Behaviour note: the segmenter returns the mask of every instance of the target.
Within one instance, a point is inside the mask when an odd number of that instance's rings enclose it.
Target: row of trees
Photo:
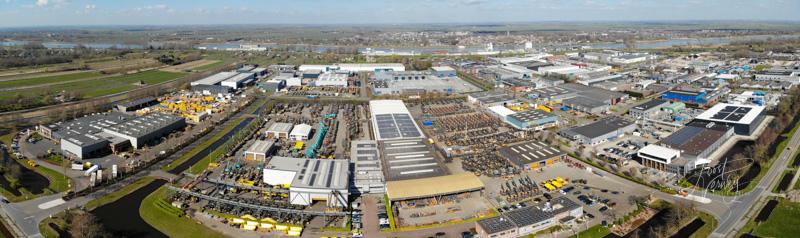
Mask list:
[[[795,119],[800,115],[800,87],[795,87],[790,90],[786,96],[782,98],[780,102],[773,111],[775,118],[766,129],[756,142],[752,149],[746,149],[750,157],[759,162],[767,162],[776,153],[780,153],[780,151],[770,151],[770,147],[780,139],[780,135],[794,126]]]

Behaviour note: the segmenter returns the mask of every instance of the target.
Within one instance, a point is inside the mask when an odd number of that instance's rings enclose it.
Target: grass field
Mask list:
[[[76,92],[83,96],[81,98],[91,98],[119,93],[131,90],[142,86],[134,85],[140,81],[147,85],[151,85],[173,80],[185,75],[185,73],[180,73],[152,70],[133,74],[89,80],[67,84],[56,85],[40,88],[36,90],[16,90],[5,92],[0,95],[0,99],[6,99],[15,97],[18,94],[26,96],[42,96],[49,94],[65,91]]]
[[[141,216],[146,222],[166,235],[170,237],[195,237],[199,234],[206,238],[225,237],[225,236],[187,217],[177,215],[179,209],[172,206],[163,199],[168,195],[168,191],[165,187],[161,187],[143,200],[139,210]]]
[[[69,81],[103,76],[98,72],[77,72],[79,73],[74,73],[58,75],[21,79],[2,81],[0,81],[0,89],[18,87],[38,85],[44,84],[64,82]]]
[[[207,147],[214,143],[217,140],[221,138],[229,131],[233,129],[233,128],[244,120],[244,118],[240,118],[231,123],[225,128],[221,131],[213,136],[194,148],[177,159],[173,161],[162,169],[163,170],[167,171],[183,163],[192,157],[199,153]]]
[[[579,237],[584,238],[601,238],[611,233],[609,229],[598,224],[585,230],[581,232],[576,236],[571,236],[571,238],[575,238]]]
[[[781,200],[770,216],[768,220],[759,224],[752,224],[754,221],[750,221],[747,226],[753,230],[752,234],[762,237],[794,237],[795,234],[800,234],[800,203],[793,203],[782,198]],[[746,232],[750,230],[751,229],[744,230]]]
[[[702,238],[709,237],[713,231],[718,225],[718,223],[716,219],[711,215],[706,213],[700,212],[698,212],[698,218],[699,218],[705,222],[706,223],[691,236],[693,238]]]
[[[91,210],[93,209],[115,201],[125,196],[138,189],[147,185],[156,179],[152,177],[145,177],[138,180],[131,184],[111,193],[99,198],[90,201],[84,205],[87,210]]]

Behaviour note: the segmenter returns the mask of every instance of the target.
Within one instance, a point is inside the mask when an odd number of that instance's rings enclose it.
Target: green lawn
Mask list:
[[[699,218],[705,222],[705,224],[692,235],[691,238],[702,238],[709,237],[710,235],[713,231],[718,226],[718,222],[717,221],[712,215],[702,212],[698,212],[698,218]]]
[[[225,60],[221,60],[210,64],[200,66],[192,68],[191,69],[191,70],[204,71],[211,69],[227,64],[232,63],[229,61]]]
[[[207,168],[208,168],[209,164],[215,160],[215,158],[218,158],[224,154],[224,146],[221,146],[215,149],[205,157],[190,167],[189,171],[188,172],[192,174],[198,174],[202,172]]]
[[[147,185],[156,179],[152,177],[145,177],[135,181],[135,182],[120,189],[104,196],[90,201],[85,205],[86,210],[93,210],[93,209],[115,201]]]
[[[91,98],[119,93],[131,90],[142,86],[136,85],[140,80],[147,85],[151,85],[173,80],[185,75],[185,73],[166,72],[156,70],[152,70],[133,74],[89,80],[79,82],[42,87],[35,90],[16,90],[5,92],[0,95],[0,99],[7,99],[15,97],[17,94],[30,97],[37,96],[51,95],[54,93],[59,93],[63,91],[75,92],[79,93],[82,98]]]
[[[601,238],[611,233],[609,229],[598,224],[585,230],[581,232],[576,236],[571,236],[571,238],[575,238],[579,237],[584,238]]]
[[[0,81],[0,89],[6,88],[37,85],[41,84],[54,83],[69,81],[88,78],[102,76],[102,74],[98,72],[93,71],[91,72],[82,72],[50,76],[21,79],[4,81]]]
[[[164,200],[168,193],[167,188],[161,187],[143,200],[139,210],[141,216],[146,222],[166,235],[170,237],[197,237],[200,233],[204,238],[225,237],[225,236],[185,216],[178,216],[180,209],[172,206]]]
[[[768,220],[758,225],[754,228],[753,234],[763,237],[793,237],[797,234],[800,234],[800,203],[793,203],[783,199],[781,199],[780,203],[773,211]]]

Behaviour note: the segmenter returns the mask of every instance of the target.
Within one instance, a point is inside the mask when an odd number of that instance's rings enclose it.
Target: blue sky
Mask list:
[[[151,0],[124,1],[120,0],[0,0],[0,27],[71,25],[159,25],[192,24],[333,24],[408,23],[471,23],[504,22],[569,21],[729,20],[766,20],[770,21],[799,20],[800,0],[290,0],[286,1],[266,0],[228,0],[222,1],[192,0],[155,1]]]

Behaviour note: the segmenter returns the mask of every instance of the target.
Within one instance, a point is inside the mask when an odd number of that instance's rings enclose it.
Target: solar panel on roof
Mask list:
[[[711,117],[713,119],[722,120],[724,119],[732,113],[729,112],[721,112],[717,113]]]
[[[727,106],[720,111],[721,112],[732,112],[736,110],[738,110],[736,109],[740,107],[732,106]]]
[[[740,113],[732,113],[731,115],[725,118],[725,120],[732,121],[737,121],[737,122],[743,118],[746,114]]]
[[[744,114],[748,113],[751,109],[752,108],[746,107],[741,107],[736,110],[736,113],[740,113]]]
[[[696,135],[702,131],[703,131],[703,128],[695,127],[685,127],[682,129],[677,131],[663,140],[664,143],[672,145],[682,145],[682,144],[687,142]]]

